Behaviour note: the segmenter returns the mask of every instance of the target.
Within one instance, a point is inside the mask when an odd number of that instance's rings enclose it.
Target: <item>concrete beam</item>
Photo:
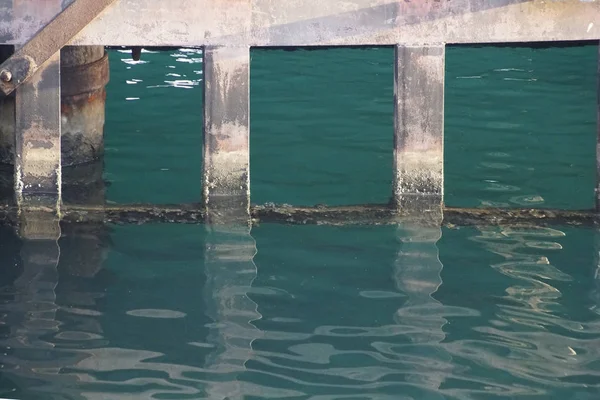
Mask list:
[[[423,207],[440,209],[443,196],[443,141],[444,119],[444,72],[445,46],[441,45],[413,47],[398,45],[396,49],[395,66],[395,93],[394,182],[394,197],[399,208],[403,211],[410,213],[423,211]],[[431,201],[423,201],[424,196]]]
[[[396,0],[289,0],[172,0],[168,1],[148,0],[120,0],[102,14],[76,37],[71,44],[90,45],[125,45],[130,46],[157,45],[190,46],[245,45],[252,46],[391,45],[398,43],[413,45],[439,43],[475,43],[570,40],[600,40],[600,2],[587,0],[458,0],[444,1],[424,0],[418,1]],[[17,3],[39,3],[17,0],[0,0],[0,43],[23,44],[43,26],[43,22],[30,16],[15,16],[14,9]],[[62,1],[64,7],[73,1]]]
[[[209,220],[226,219],[249,218],[249,92],[250,52],[248,47],[206,47],[204,55],[204,77],[205,81],[204,100],[204,137],[203,194]]]

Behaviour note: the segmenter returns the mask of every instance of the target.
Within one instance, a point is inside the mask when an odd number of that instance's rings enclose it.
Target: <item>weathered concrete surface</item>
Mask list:
[[[105,118],[106,85],[109,79],[109,71],[108,58],[103,46],[67,46],[61,50],[61,113],[62,117],[61,140],[62,165],[67,166],[83,164],[99,159],[104,154],[104,141],[103,133]],[[0,163],[14,164],[14,134],[15,130],[14,119],[14,96],[0,98]]]
[[[57,241],[61,236],[60,217],[58,210],[58,202],[53,196],[45,195],[35,196],[37,195],[24,195],[19,205],[16,221],[16,232],[23,240]]]
[[[440,204],[443,196],[443,151],[444,109],[444,66],[445,46],[441,45],[412,47],[408,46],[396,46],[394,98],[395,102],[394,171],[395,175],[393,188],[395,201],[401,209],[409,208],[418,212],[423,212],[422,207],[430,208]],[[435,197],[429,202],[423,196]],[[410,197],[417,197],[416,201],[412,201]]]
[[[51,60],[32,77],[30,81],[22,85],[16,93],[16,138],[15,181],[17,197],[29,194],[36,195],[46,194],[60,197],[60,165],[61,158],[60,147],[60,130],[61,126],[60,109],[60,53],[57,53]]]
[[[115,0],[78,0],[69,6],[63,9],[63,5],[55,0],[50,0],[46,6],[39,9],[28,6],[13,7],[17,14],[12,14],[12,18],[23,18],[27,21],[31,19],[49,21],[40,29],[25,43],[17,43],[17,48],[14,55],[0,66],[4,72],[8,71],[14,79],[0,80],[0,90],[5,96],[11,93],[20,85],[26,81],[56,53],[68,44],[70,40],[86,26]],[[46,11],[54,10],[55,16],[50,19]],[[39,2],[28,2],[35,5]],[[18,0],[18,4],[23,3]]]
[[[205,49],[204,64],[205,89],[204,94],[204,145],[203,188],[204,202],[210,215],[214,214],[215,218],[237,215],[246,219],[249,213],[249,79],[250,53],[248,47],[209,47]]]
[[[245,45],[268,46],[319,45],[392,45],[399,43],[416,45],[436,43],[471,43],[600,39],[600,2],[580,0],[456,0],[446,1],[424,0],[417,1],[395,0],[195,0],[119,0],[79,34],[72,43],[91,45],[123,45],[132,46],[155,45],[195,46],[206,45]],[[12,1],[0,1],[0,43],[25,43],[43,25],[38,20],[14,17]]]
[[[59,210],[61,199],[61,151],[60,136],[61,128],[60,105],[60,51],[57,51],[31,76],[29,80],[21,85],[15,93],[15,196],[19,211],[18,233],[24,240],[56,240],[60,237]],[[48,1],[47,8],[41,7],[32,14],[47,20],[58,5],[53,1]],[[18,15],[23,17],[27,10],[19,10]]]
[[[422,226],[435,226],[441,222],[433,215],[423,215],[422,219],[400,214],[396,209],[387,204],[365,204],[363,205],[341,206],[295,207],[284,205],[262,205],[252,206],[251,213],[252,222],[257,224],[264,223],[296,224],[301,225],[395,225],[408,222]],[[64,224],[76,223],[76,224],[102,221],[109,224],[179,223],[192,224],[205,224],[205,209],[200,203],[193,204],[146,204],[64,205],[61,209],[61,219]],[[577,226],[600,226],[600,215],[592,209],[586,210],[518,209],[478,208],[460,208],[444,207],[442,225],[451,228],[463,226],[550,226],[554,225]],[[17,222],[16,215],[18,211],[14,206],[0,204],[0,226],[15,226]]]
[[[600,45],[598,48],[598,54],[597,83],[597,132],[596,155],[596,178],[595,199],[596,211],[600,211]]]

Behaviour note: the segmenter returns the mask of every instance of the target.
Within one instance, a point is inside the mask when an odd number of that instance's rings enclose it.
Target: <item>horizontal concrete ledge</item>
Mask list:
[[[390,45],[396,44],[417,45],[436,43],[489,43],[500,42],[594,40],[600,39],[600,2],[595,0],[399,0],[199,0],[119,0],[77,35],[71,44],[82,45],[167,46],[201,46],[240,45],[257,46]],[[38,2],[0,1],[0,44],[23,44],[57,14]],[[65,7],[74,0],[48,1]]]
[[[265,223],[274,223],[298,225],[316,224],[321,225],[388,225],[406,222],[420,223],[424,225],[440,224],[435,214],[418,219],[399,213],[391,206],[384,204],[365,204],[367,205],[297,207],[286,205],[267,205],[253,206],[251,210],[252,222],[256,224]],[[75,205],[64,205],[61,209],[62,222],[69,224],[101,223],[116,224],[173,223],[200,224],[205,222],[205,211],[201,204],[189,204],[158,205],[146,204],[132,204],[99,206]],[[511,209],[483,208],[461,208],[445,207],[442,225],[447,227],[460,226],[499,225],[513,226],[524,225],[546,226],[551,225],[600,226],[600,215],[592,210]],[[0,206],[0,224],[14,226],[17,222],[17,210],[13,206]]]

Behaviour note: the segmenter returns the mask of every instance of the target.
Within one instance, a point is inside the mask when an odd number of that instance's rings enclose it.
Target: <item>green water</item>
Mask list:
[[[261,224],[249,232],[189,225],[96,226],[65,227],[58,247],[52,243],[21,243],[10,229],[0,229],[0,397],[25,399],[470,399],[600,399],[600,235],[596,229],[581,227],[459,227],[439,229],[407,225],[338,227]],[[454,206],[477,206],[589,208],[593,205],[595,164],[597,47],[561,49],[448,48],[446,87],[446,204]],[[387,201],[392,190],[392,48],[292,52],[256,50],[252,52],[251,119],[251,178],[253,203],[346,204]],[[201,191],[202,51],[182,50],[169,53],[144,53],[142,62],[133,62],[127,53],[113,51],[107,110],[105,175],[108,201],[166,203],[199,201]]]
[[[588,208],[592,207],[595,176],[596,92],[597,50],[594,46],[560,49],[448,48],[446,64],[445,153],[446,203],[453,206],[479,206],[483,205]],[[300,205],[386,202],[391,194],[393,127],[393,48],[293,51],[253,50],[251,70],[251,175],[252,203],[270,202]],[[126,53],[112,53],[106,128],[106,177],[111,183],[107,197],[114,202],[150,202],[154,203],[199,201],[201,191],[202,55],[199,49],[171,53],[145,53],[141,62],[135,64]]]

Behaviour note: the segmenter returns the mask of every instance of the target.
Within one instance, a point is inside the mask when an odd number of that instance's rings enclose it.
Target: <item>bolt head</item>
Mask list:
[[[11,81],[12,79],[12,74],[11,72],[6,70],[2,70],[0,73],[0,80],[3,82],[7,83]]]

